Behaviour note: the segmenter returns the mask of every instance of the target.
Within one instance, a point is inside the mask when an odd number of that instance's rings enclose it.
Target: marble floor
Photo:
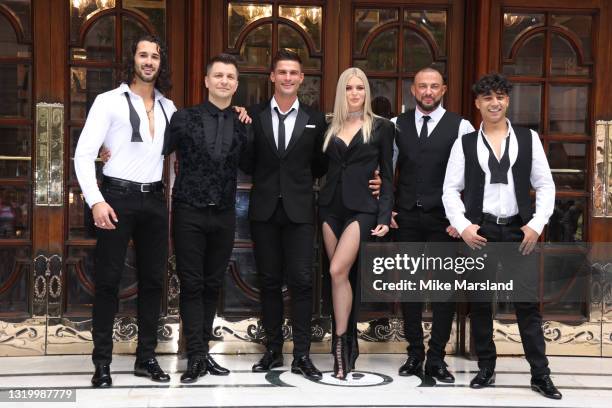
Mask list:
[[[337,381],[326,371],[321,382],[312,382],[290,372],[291,355],[285,355],[285,366],[266,374],[251,373],[250,367],[259,358],[259,354],[225,355],[217,354],[216,360],[233,371],[228,377],[204,376],[196,384],[184,385],[179,382],[180,373],[185,369],[186,361],[167,355],[159,357],[160,365],[172,375],[170,384],[158,384],[132,375],[133,356],[115,355],[112,367],[114,387],[110,389],[90,389],[91,366],[90,357],[84,355],[29,357],[4,357],[0,359],[0,406],[67,407],[190,407],[194,406],[251,407],[479,407],[610,407],[612,398],[612,358],[550,357],[550,363],[555,383],[563,394],[563,399],[559,401],[549,400],[530,390],[528,365],[523,358],[513,357],[499,358],[497,365],[497,380],[494,388],[471,390],[468,385],[477,369],[476,363],[460,357],[447,357],[449,367],[456,377],[456,383],[452,385],[437,384],[429,377],[398,377],[397,370],[405,358],[400,354],[367,354],[360,357],[357,363],[357,370],[349,381]],[[7,401],[9,390],[36,390],[49,388],[76,390],[76,402],[56,402],[52,403]],[[323,371],[332,369],[331,356],[324,354],[313,354],[313,361]]]

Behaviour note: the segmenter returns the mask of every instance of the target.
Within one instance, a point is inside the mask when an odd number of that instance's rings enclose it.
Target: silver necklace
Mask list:
[[[348,112],[347,118],[349,119],[362,118],[363,116],[363,110],[358,111]]]

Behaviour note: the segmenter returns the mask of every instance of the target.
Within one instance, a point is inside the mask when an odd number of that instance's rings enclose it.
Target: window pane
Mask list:
[[[320,105],[321,81],[320,77],[316,76],[305,76],[304,80],[299,89],[298,94],[300,101],[313,108],[314,109],[318,110]]]
[[[265,17],[272,17],[272,5],[259,5],[255,3],[243,3],[239,4],[230,2],[228,5],[228,40],[229,46],[233,48],[237,46],[236,41],[242,29],[251,23]]]
[[[541,110],[541,85],[537,84],[519,84],[515,83],[513,87],[508,113],[508,117],[514,126],[521,126],[536,130],[541,133],[543,128],[540,126]]]
[[[240,74],[238,89],[233,100],[233,103],[238,106],[250,106],[261,102],[270,98],[271,97],[269,75],[265,74]]]
[[[586,177],[587,163],[586,159],[587,145],[584,143],[570,143],[556,142],[550,141],[548,151],[548,159],[557,190],[567,189],[584,190],[586,187]]]
[[[144,2],[140,0],[123,0],[122,4],[124,9],[129,9],[146,16],[155,29],[155,34],[161,38],[165,38],[165,18],[166,0],[148,0]]]
[[[138,38],[142,35],[148,33],[145,27],[135,20],[130,18],[122,17],[122,62],[125,63],[127,62],[129,58],[133,58],[133,55],[131,55],[131,47],[134,40]]]
[[[20,117],[31,118],[31,70],[30,65],[22,64],[0,64],[0,117]]]
[[[550,102],[549,106],[550,124],[550,132],[561,133],[576,133],[583,134],[587,133],[588,87],[575,85],[551,85],[550,90]]]
[[[258,276],[256,270],[253,250],[249,248],[235,248],[232,254],[229,266],[231,273],[225,273],[224,291],[222,301],[223,305],[220,314],[229,313],[243,313],[250,316],[254,313],[258,313],[260,309],[260,303],[247,295],[242,287],[245,286],[249,292],[254,293],[258,292],[259,284]],[[238,279],[241,284],[236,284]]]
[[[112,69],[85,68],[81,67],[71,67],[71,77],[70,114],[71,120],[86,120],[86,115],[98,94],[105,92],[114,88],[116,85]]]
[[[73,59],[101,60],[106,61],[115,61],[115,16],[105,16],[94,23],[94,24],[87,33],[85,37],[83,49],[73,49]]]
[[[570,31],[580,38],[582,51],[585,57],[585,62],[590,62],[592,59],[592,32],[593,18],[589,15],[552,15],[552,24],[558,26],[562,27]]]
[[[396,80],[392,79],[387,79],[369,78],[369,82],[371,90],[371,96],[373,100],[379,97],[386,98],[391,106],[395,106],[396,96]]]
[[[400,107],[400,111],[398,114],[408,110],[416,108],[416,102],[414,97],[412,94],[410,89],[414,81],[413,77],[412,79],[408,79],[403,81],[402,88],[402,107]]]
[[[439,55],[443,56],[446,55],[446,35],[447,15],[447,11],[438,11],[427,10],[423,11],[405,11],[404,21],[415,25],[429,33],[434,40],[439,50]]]
[[[544,25],[544,14],[526,14],[509,12],[503,14],[503,56],[508,59],[511,49],[515,41],[523,34],[534,28]]]
[[[566,253],[548,254],[544,257],[544,311],[550,313],[577,314],[583,314],[584,305],[587,301],[586,294],[590,293],[589,280],[585,278],[589,272],[584,270],[586,262],[585,255],[578,253],[572,253],[568,250]]]
[[[2,186],[0,189],[0,239],[26,239],[30,237],[30,224],[31,192],[29,187],[9,186]]]
[[[405,28],[403,43],[404,50],[403,59],[404,57],[403,66],[404,72],[416,72],[420,69],[431,65],[433,61],[433,56],[426,40],[419,33]]]
[[[588,76],[590,72],[589,68],[584,66],[579,66],[579,61],[578,56],[567,39],[553,33],[552,38],[551,65],[551,75],[578,76]]]
[[[24,41],[30,41],[32,37],[31,32],[31,0],[2,0],[1,3],[14,13],[23,28],[24,36]],[[0,27],[4,24],[0,23]]]
[[[70,239],[95,239],[96,237],[92,214],[88,206],[85,201],[80,188],[76,187],[71,187],[68,192],[69,234]]]
[[[364,44],[369,34],[381,25],[398,20],[398,13],[397,9],[358,9],[355,11],[354,34],[355,42],[353,51],[357,53],[361,52]]]
[[[0,178],[29,178],[31,165],[31,127],[8,127],[0,126],[0,156],[7,156],[7,158],[0,160]]]
[[[543,72],[543,61],[544,35],[542,34],[538,34],[525,41],[517,53],[513,64],[504,64],[504,73],[508,75],[526,75],[541,76]]]
[[[247,190],[238,190],[236,196],[236,221],[235,240],[250,240],[250,231],[248,214],[249,202],[249,196],[250,192]]]
[[[31,259],[31,249],[28,247],[0,247],[0,316],[4,316],[15,315],[15,312],[21,312],[28,315],[29,307],[29,282]],[[10,276],[18,276],[15,280],[9,287],[5,287],[9,282]],[[3,222],[0,217],[0,224]]]
[[[397,67],[397,45],[398,29],[393,29],[384,32],[376,37],[369,46],[366,60],[354,60],[354,65],[366,71],[396,71]]]
[[[321,66],[321,58],[311,58],[309,50],[305,42],[299,33],[298,33],[292,28],[286,25],[282,24],[278,26],[279,48],[285,48],[295,52],[299,55],[302,60],[303,66],[305,68],[315,69],[320,70]]]
[[[94,1],[81,1],[77,2],[71,1],[71,25],[70,29],[71,33],[71,41],[74,43],[78,42],[81,27],[83,23],[92,18],[98,13],[106,9],[115,7],[115,0],[102,0],[98,2]]]
[[[241,67],[258,67],[269,68],[271,64],[272,31],[272,24],[266,24],[250,32],[245,39],[244,43],[242,44],[238,62]]]
[[[584,198],[565,198],[556,200],[554,211],[550,219],[547,227],[546,242],[586,242],[585,230],[584,230],[587,206]]]
[[[315,46],[315,51],[321,51],[322,21],[323,16],[322,7],[310,6],[279,6],[279,15],[296,23],[310,36]],[[282,35],[278,37],[282,39]]]
[[[17,44],[17,36],[12,26],[6,18],[0,13],[0,57],[30,57],[30,46],[26,44]]]

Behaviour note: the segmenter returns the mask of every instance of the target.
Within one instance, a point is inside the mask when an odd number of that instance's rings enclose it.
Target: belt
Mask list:
[[[151,183],[140,183],[134,182],[127,180],[104,176],[102,182],[103,185],[121,188],[129,192],[144,193],[154,192],[158,192],[163,191],[164,185],[162,181],[155,182]]]
[[[484,213],[482,218],[483,222],[488,222],[493,223],[499,225],[506,225],[521,221],[520,215],[516,215],[508,217],[499,217],[491,214],[485,213]]]

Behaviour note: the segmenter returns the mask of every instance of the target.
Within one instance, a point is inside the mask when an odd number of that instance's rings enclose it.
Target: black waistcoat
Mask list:
[[[478,224],[482,222],[485,175],[479,163],[477,153],[477,140],[479,136],[479,130],[462,136],[462,142],[465,159],[465,184],[463,192],[464,203],[466,208],[465,216],[474,224]],[[511,170],[513,175],[515,194],[521,219],[524,225],[531,220],[533,212],[530,194],[530,181],[532,158],[532,138],[531,131],[527,128],[513,127],[518,143],[518,156]]]
[[[399,176],[396,194],[396,209],[411,210],[418,200],[426,211],[436,208],[443,208],[442,199],[442,191],[446,167],[452,146],[457,137],[462,118],[454,113],[446,111],[439,122],[429,136],[421,141],[418,135],[420,131],[415,125],[415,110],[413,109],[398,116],[397,123],[399,131],[395,140],[399,150],[397,162]]]

